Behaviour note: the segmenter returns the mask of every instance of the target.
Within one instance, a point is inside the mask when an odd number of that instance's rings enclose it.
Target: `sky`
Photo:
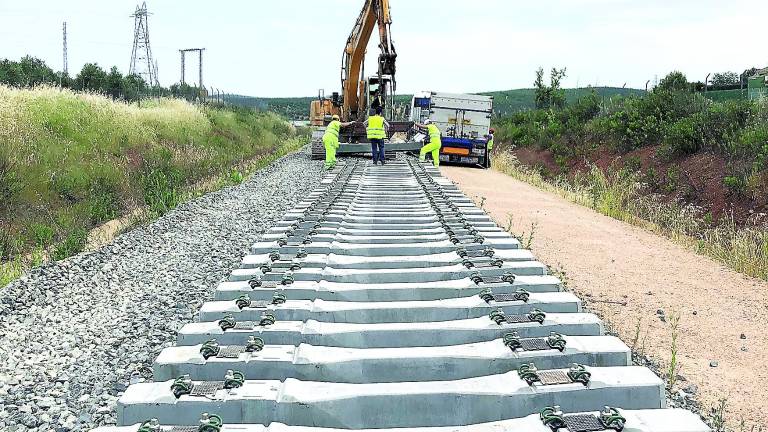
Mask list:
[[[708,73],[768,66],[764,18],[768,17],[768,0],[559,0],[537,1],[507,0],[390,0],[393,20],[391,33],[398,53],[397,68],[398,94],[420,91],[473,92],[532,87],[536,68],[567,67],[566,87],[595,85],[641,88],[675,69],[684,72],[690,80],[704,80]],[[232,93],[264,97],[315,96],[321,87],[328,93],[340,90],[341,53],[364,0],[148,0],[149,28],[152,51],[158,62],[160,81],[165,87],[180,80],[180,49],[204,47],[204,85]],[[69,69],[72,76],[87,62],[95,62],[107,69],[115,64],[124,74],[129,68],[133,37],[135,0],[0,0],[0,58],[17,59],[28,54],[45,60],[55,71],[62,68],[62,22],[67,20]],[[197,82],[197,63],[193,55],[187,55],[187,82]],[[368,52],[368,71],[373,72],[378,49],[375,31]]]

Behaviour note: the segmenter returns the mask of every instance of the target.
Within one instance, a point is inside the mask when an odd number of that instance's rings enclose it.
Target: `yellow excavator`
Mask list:
[[[395,62],[397,55],[390,36],[391,17],[389,0],[366,0],[346,43],[342,57],[341,78],[342,90],[341,94],[335,92],[329,100],[321,93],[317,99],[311,102],[311,125],[320,126],[327,124],[333,114],[341,115],[342,121],[363,121],[366,117],[369,108],[379,105],[385,110],[391,110],[393,97],[396,85],[395,78]],[[378,59],[377,74],[366,79],[364,64],[367,46],[375,26],[378,26],[380,53]]]
[[[348,38],[343,52],[341,72],[341,93],[334,92],[330,98],[326,98],[324,92],[320,91],[317,99],[312,101],[310,109],[310,124],[316,128],[313,137],[313,157],[320,158],[324,156],[324,149],[321,142],[323,127],[329,123],[334,114],[339,115],[343,122],[357,121],[358,123],[342,130],[340,138],[342,144],[337,153],[357,153],[365,150],[366,134],[362,123],[368,116],[370,110],[381,106],[385,117],[390,120],[389,136],[395,133],[408,131],[414,122],[399,122],[393,121],[394,96],[396,88],[395,65],[397,54],[390,35],[390,27],[392,23],[389,0],[366,0],[364,5]],[[376,74],[365,78],[365,53],[375,26],[379,29],[379,54]],[[414,144],[404,146],[388,147],[394,150],[412,150]]]

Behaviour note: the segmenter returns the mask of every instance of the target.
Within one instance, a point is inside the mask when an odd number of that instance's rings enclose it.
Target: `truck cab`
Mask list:
[[[442,147],[440,153],[440,161],[461,164],[486,166],[486,161],[488,157],[487,145],[493,106],[493,97],[480,95],[431,92],[424,91],[414,94],[411,107],[411,121],[422,123],[429,118],[441,131]]]

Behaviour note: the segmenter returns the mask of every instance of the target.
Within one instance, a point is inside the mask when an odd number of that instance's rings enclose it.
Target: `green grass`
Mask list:
[[[500,152],[493,162],[494,168],[515,178],[616,219],[653,231],[689,248],[700,254],[708,256],[741,273],[768,281],[768,229],[764,226],[738,226],[730,219],[713,226],[706,214],[700,214],[690,208],[661,202],[656,198],[642,193],[639,176],[622,169],[607,174],[595,166],[588,173],[569,180],[561,176],[551,179],[545,178],[540,171],[526,167],[509,153]]]
[[[151,217],[162,215],[180,203],[198,181],[223,177],[242,182],[245,171],[238,167],[256,161],[269,160],[306,142],[299,133],[277,115],[240,108],[198,107],[182,101],[170,99],[142,101],[141,106],[113,101],[102,96],[62,91],[54,88],[16,89],[0,86],[0,286],[17,276],[22,268],[38,260],[34,251],[45,250],[52,259],[61,259],[83,250],[88,230],[102,223],[140,209],[147,209]]]

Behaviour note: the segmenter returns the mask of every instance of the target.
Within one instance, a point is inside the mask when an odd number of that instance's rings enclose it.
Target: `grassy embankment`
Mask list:
[[[49,259],[61,259],[81,251],[85,245],[89,230],[107,221],[127,215],[139,215],[139,222],[161,215],[196,193],[195,184],[206,183],[205,189],[241,182],[249,172],[306,143],[306,139],[276,115],[243,109],[199,107],[177,100],[144,101],[140,105],[116,102],[104,97],[49,88],[21,90],[0,86],[0,287],[16,277],[25,269]]]
[[[497,122],[499,150],[494,166],[499,170],[612,217],[651,229],[713,258],[742,273],[768,280],[768,225],[764,214],[768,201],[768,103],[747,101],[713,102],[685,90],[684,76],[671,74],[683,84],[659,87],[647,95],[611,101],[608,105],[593,94],[565,107],[534,110],[518,113]],[[511,153],[513,147],[530,149],[551,158],[558,168],[554,170],[520,163]],[[692,163],[690,176],[680,166],[704,156],[721,161],[722,171],[713,176],[710,167]],[[607,154],[620,163],[599,167],[593,162]],[[725,197],[726,204],[707,202],[711,190]],[[746,217],[733,218],[733,208],[741,210]],[[712,210],[715,204],[720,206],[719,214]]]

